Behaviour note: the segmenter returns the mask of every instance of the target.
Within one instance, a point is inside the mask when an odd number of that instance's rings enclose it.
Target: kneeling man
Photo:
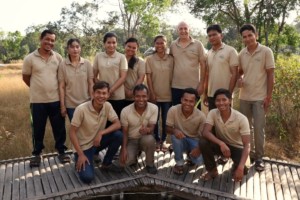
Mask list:
[[[192,165],[197,164],[202,164],[202,157],[199,153],[199,149],[198,145],[201,134],[206,118],[204,113],[196,108],[195,107],[197,100],[198,93],[195,89],[191,88],[183,89],[183,94],[181,98],[181,104],[176,105],[171,107],[168,111],[166,125],[167,123],[167,131],[171,136],[172,144],[175,155],[175,160],[176,164],[173,169],[174,173],[179,175],[183,174],[183,169],[184,163],[183,154],[184,152],[188,153],[188,164]]]
[[[70,133],[70,139],[73,145],[73,147],[77,171],[81,180],[86,183],[90,183],[94,177],[93,157],[96,149],[102,150],[108,148],[102,163],[101,169],[114,171],[118,171],[118,167],[112,164],[113,158],[122,143],[122,133],[118,130],[122,127],[116,113],[109,102],[106,101],[109,97],[109,83],[101,81],[94,84],[93,89],[93,100],[83,103],[76,108],[71,124]],[[107,121],[113,123],[105,129]]]
[[[231,108],[231,104],[232,96],[228,89],[217,89],[214,95],[215,104],[217,108],[210,111],[208,114],[202,135],[203,135],[203,139],[200,140],[200,148],[204,161],[205,166],[207,171],[199,177],[203,180],[209,180],[217,176],[218,172],[215,160],[213,155],[222,155],[227,158],[232,158],[233,162],[232,171],[233,169],[233,177],[234,181],[241,181],[243,177],[248,171],[248,169],[245,165],[249,155],[250,149],[250,130],[248,120],[243,114]],[[215,128],[216,135],[212,134],[212,129],[213,125]]]
[[[148,173],[155,174],[157,173],[157,169],[154,165],[154,154],[156,147],[156,142],[153,135],[153,131],[155,127],[158,115],[158,107],[154,104],[148,102],[148,96],[149,94],[148,89],[144,84],[140,84],[135,86],[133,90],[134,102],[126,107],[121,111],[121,120],[123,136],[123,142],[122,144],[120,161],[122,165],[131,165],[136,163],[138,153],[140,150],[145,152],[146,156],[146,169]]]

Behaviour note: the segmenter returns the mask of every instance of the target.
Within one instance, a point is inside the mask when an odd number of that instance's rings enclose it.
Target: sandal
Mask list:
[[[193,167],[194,165],[195,167],[195,162],[194,164],[190,158],[187,158],[185,161],[187,166]]]
[[[61,154],[59,154],[58,157],[59,161],[63,164],[65,163],[69,163],[70,162],[70,158],[67,154],[63,153]]]
[[[165,152],[169,150],[169,149],[165,143],[166,142],[162,142],[161,144],[161,148],[160,146],[162,152]]]
[[[41,162],[41,156],[39,155],[34,155],[34,156],[30,158],[30,165],[31,169],[33,167],[39,167]]]
[[[208,181],[212,179],[213,179],[218,176],[218,172],[217,169],[214,169],[210,171],[207,171],[200,176],[200,179],[204,181]]]
[[[229,159],[223,156],[221,156],[217,159],[217,163],[221,165],[225,165],[228,161]]]
[[[184,173],[183,168],[183,166],[175,165],[173,168],[173,173],[177,174],[178,175],[182,175]]]

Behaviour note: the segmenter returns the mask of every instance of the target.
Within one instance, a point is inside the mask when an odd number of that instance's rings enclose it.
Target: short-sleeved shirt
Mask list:
[[[231,109],[231,114],[228,120],[224,123],[218,109],[212,109],[208,114],[206,122],[207,123],[215,127],[216,135],[217,139],[218,138],[227,144],[239,148],[243,148],[242,136],[250,135],[250,131],[248,119],[242,114],[239,112],[233,109]]]
[[[137,139],[141,137],[141,133],[140,135],[139,130],[143,124],[145,128],[148,124],[156,124],[158,115],[158,107],[154,104],[147,102],[147,106],[146,109],[142,115],[141,115],[137,112],[133,103],[125,107],[121,112],[121,125],[124,127],[128,127],[128,138],[133,139]]]
[[[132,69],[128,67],[128,69],[126,79],[124,85],[126,89],[132,90],[135,86],[136,82],[140,76],[146,75],[145,74],[145,62],[142,58],[138,58],[138,60],[133,67],[133,69]],[[130,100],[134,100],[131,98],[126,97],[126,99]]]
[[[202,134],[203,129],[206,119],[205,114],[201,111],[196,108],[194,108],[193,112],[187,119],[182,112],[182,106],[183,105],[180,104],[173,106],[168,110],[166,125],[175,128],[183,132],[186,136],[194,138],[199,138]]]
[[[186,48],[182,48],[179,43],[179,38],[171,43],[170,48],[170,53],[174,58],[174,69],[172,83],[172,88],[184,89],[190,87],[197,88],[200,80],[200,61],[205,61],[205,51],[202,43],[199,41],[192,38],[190,43]]]
[[[170,102],[172,97],[171,92],[171,86],[173,75],[174,61],[172,56],[167,54],[165,54],[163,58],[160,58],[156,53],[152,55],[151,55],[146,58],[146,73],[151,76],[152,83],[154,92],[156,96],[158,102]]]
[[[89,90],[89,86],[88,81],[93,78],[93,69],[91,63],[83,58],[80,58],[80,62],[77,66],[73,66],[69,58],[65,58],[60,64],[58,74],[58,79],[60,83],[61,81],[65,83],[65,104],[67,108],[74,108],[80,104],[90,99]]]
[[[221,88],[228,89],[229,89],[229,86],[232,75],[230,70],[234,67],[237,67],[239,63],[238,62],[238,54],[236,50],[234,48],[223,43],[221,47],[217,50],[210,49],[207,54],[207,58],[206,62],[208,69],[209,74],[208,81],[208,97],[213,97],[214,94],[216,90]]]
[[[240,90],[239,97],[241,100],[254,101],[264,100],[267,95],[267,74],[266,70],[268,69],[275,68],[275,63],[273,53],[271,49],[263,45],[259,44],[258,45],[255,51],[252,55],[248,52],[247,47],[242,50],[239,54],[239,58],[240,66],[244,72],[243,81],[243,86]]]
[[[38,50],[36,50],[31,53],[24,58],[22,73],[24,75],[30,75],[30,103],[47,103],[52,102],[59,101],[59,91],[57,75],[58,75],[58,69],[59,65],[62,60],[61,55],[51,50],[51,56],[46,60],[41,56]]]
[[[99,114],[94,108],[92,104],[92,101],[88,101],[76,107],[71,123],[72,126],[78,127],[78,130],[76,134],[79,142],[79,144],[82,150],[86,150],[92,147],[94,139],[100,130],[104,130],[106,125],[107,121],[111,122],[119,118],[109,102],[105,102]],[[73,151],[75,152],[75,150],[73,147]]]
[[[118,79],[119,81],[121,71],[127,71],[128,67],[126,57],[122,54],[118,52],[113,53],[115,54],[109,55],[105,52],[99,52],[101,53],[97,53],[96,58],[95,56],[93,67],[95,72],[99,72],[98,73],[99,80],[109,82],[111,88],[112,87]],[[110,95],[110,100],[120,100],[125,99],[125,95],[124,84],[122,84],[114,93],[111,97]]]

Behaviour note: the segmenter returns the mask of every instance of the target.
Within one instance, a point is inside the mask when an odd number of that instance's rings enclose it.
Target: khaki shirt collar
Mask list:
[[[39,48],[35,50],[34,53],[35,56],[42,57],[38,50],[41,48]],[[53,55],[54,53],[54,52],[52,49],[50,52],[51,57]]]
[[[189,35],[190,41],[190,42],[187,46],[191,45],[190,44],[195,42],[195,39],[190,36]],[[180,42],[180,38],[178,37],[175,41],[176,45],[179,47],[180,47],[179,40]]]
[[[67,65],[72,65],[72,64],[69,57],[66,57],[66,61],[65,61]],[[79,63],[81,64],[84,64],[84,60],[81,56],[80,59]]]
[[[108,55],[105,50],[104,55],[104,57],[109,58],[110,57],[115,58],[116,56],[117,51],[115,51],[112,55]]]
[[[163,58],[159,57],[157,53],[156,53],[152,56],[154,56],[155,60],[166,60],[168,56],[168,55],[166,52],[165,55],[164,54]]]

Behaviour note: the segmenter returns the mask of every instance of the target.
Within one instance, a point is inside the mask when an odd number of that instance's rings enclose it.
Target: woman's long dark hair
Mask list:
[[[128,67],[131,69],[133,69],[135,64],[138,62],[139,58],[134,55],[134,56],[129,59],[128,63]],[[132,37],[131,37],[127,39],[125,43],[125,45],[130,42],[136,43],[139,48],[139,44],[137,39]]]

